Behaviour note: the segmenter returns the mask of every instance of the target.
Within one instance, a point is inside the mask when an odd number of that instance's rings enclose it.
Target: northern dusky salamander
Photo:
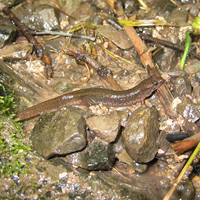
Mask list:
[[[101,88],[92,88],[84,89],[66,93],[54,98],[40,103],[31,107],[30,107],[16,115],[15,118],[19,118],[20,121],[34,117],[35,117],[47,111],[59,109],[65,107],[72,105],[83,105],[88,106],[102,104],[106,106],[113,107],[122,107],[129,106],[135,104],[139,102],[143,102],[145,98],[149,97],[155,90],[157,90],[164,81],[161,77],[152,76],[141,82],[136,86],[130,89],[122,91],[117,91]]]

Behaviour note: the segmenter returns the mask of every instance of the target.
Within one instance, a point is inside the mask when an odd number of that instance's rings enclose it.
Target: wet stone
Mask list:
[[[199,82],[200,84],[200,70],[199,70],[195,73],[195,77],[198,83]]]
[[[182,126],[183,126],[183,130],[187,132],[188,132],[189,135],[194,135],[192,134],[196,133],[200,132],[200,127],[195,123],[187,121],[189,120],[184,120],[184,122]]]
[[[122,49],[128,49],[132,47],[133,46],[128,37],[124,32],[120,31],[118,31],[111,26],[109,25],[98,25],[97,32],[103,36],[109,39],[110,40],[116,45]],[[114,35],[115,37],[112,36]]]
[[[179,77],[175,80],[174,87],[174,92],[176,97],[185,97],[187,95],[191,95],[192,89],[191,83],[187,77],[185,76],[181,77]]]
[[[93,116],[87,119],[87,124],[91,132],[93,132],[96,136],[105,141],[109,143],[115,141],[115,140],[120,129],[120,117],[117,112],[118,111],[114,111],[110,113],[110,114],[98,116]]]
[[[189,60],[191,61],[187,64],[185,66],[184,70],[189,74],[193,74],[199,71],[200,69],[200,61],[196,59],[192,59],[194,60]]]
[[[17,59],[21,59],[25,58],[28,54],[32,53],[33,47],[33,45],[28,43],[22,43],[18,44],[13,44],[7,45],[4,47],[0,49],[0,57],[5,59],[12,60]]]
[[[60,28],[59,25],[59,16],[58,11],[57,9],[52,7],[53,6],[45,5],[40,5],[36,8],[35,13],[35,25],[39,25],[38,29],[43,30],[55,30]]]
[[[129,119],[127,123],[127,125],[122,133],[122,137],[125,148],[130,157],[134,160],[139,163],[146,163],[154,159],[155,155],[157,151],[157,146],[156,142],[158,135],[159,131],[158,114],[158,113],[155,107],[144,107],[136,110]]]
[[[23,23],[29,28],[32,30],[36,31],[45,30],[58,30],[60,29],[59,18],[59,13],[58,9],[52,6],[45,4],[41,4],[44,2],[40,1],[35,1],[34,4],[29,4],[23,3],[25,4],[20,4],[13,9],[14,14],[20,19],[22,23]]]
[[[45,158],[49,158],[53,156],[60,155],[65,155],[76,151],[81,150],[86,146],[86,139],[85,120],[83,116],[75,111],[70,110],[72,109],[63,110],[59,111],[44,113],[40,118],[38,122],[35,126],[32,132],[31,137],[32,143],[35,150]]]
[[[177,9],[175,9],[167,19],[168,22],[176,24],[181,26],[185,26],[187,25],[188,15],[188,11],[184,10],[180,10],[178,7]]]
[[[6,6],[10,6],[10,7],[14,5],[18,4],[23,1],[21,0],[1,0],[2,1],[0,3],[4,4]]]
[[[178,197],[177,196],[181,197],[182,200],[185,200],[194,199],[195,195],[195,191],[193,186],[191,182],[189,181],[185,181],[187,182],[180,182],[177,186],[176,191],[175,189],[174,196]]]
[[[66,156],[67,162],[71,163],[72,164],[88,170],[108,170],[112,168],[115,156],[113,149],[113,145],[106,142],[96,137],[95,137],[93,141],[90,143],[88,143],[88,146],[82,151],[68,155]]]
[[[195,122],[199,120],[200,116],[200,104],[188,103],[180,103],[179,105],[178,103],[176,110],[177,108],[177,112],[190,122]]]
[[[120,159],[118,160],[125,163],[131,166],[136,172],[140,173],[144,173],[147,169],[147,164],[140,164],[135,162],[128,154],[125,149],[118,155],[117,154],[117,158]]]
[[[106,1],[102,0],[94,0],[93,2],[96,7],[100,9],[108,9],[109,7],[108,3]]]
[[[14,26],[0,26],[0,48],[6,45],[7,44],[11,43],[14,38],[16,34],[17,28]]]

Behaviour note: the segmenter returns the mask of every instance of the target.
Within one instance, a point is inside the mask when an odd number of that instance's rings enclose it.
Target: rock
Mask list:
[[[150,161],[154,158],[157,151],[157,146],[156,141],[158,136],[159,130],[158,117],[158,113],[155,107],[144,107],[136,110],[129,119],[127,123],[127,125],[122,133],[122,137],[125,148],[130,157],[134,160],[139,163],[146,163]]]
[[[137,171],[135,172],[141,173],[145,172],[147,168],[147,164],[140,164],[135,162],[128,154],[126,150],[122,141],[122,137],[119,137],[117,141],[117,142],[114,143],[114,145],[113,150],[114,148],[116,158],[118,159],[120,163],[123,163],[131,167],[134,172]],[[115,163],[115,168],[116,166],[116,161]]]
[[[178,113],[181,115],[190,122],[195,122],[199,120],[200,116],[200,104],[188,103],[181,103],[179,104],[178,104],[176,108]]]
[[[197,73],[200,69],[200,61],[196,59],[191,59],[190,62],[185,65],[184,72],[185,70],[188,74],[192,75],[191,74]]]
[[[96,137],[95,137],[93,141],[92,142],[88,144],[87,148],[86,148],[82,151],[68,155],[66,156],[67,162],[71,163],[72,164],[88,170],[109,170],[112,168],[115,156],[114,153],[113,149],[113,145],[107,143]]]
[[[20,2],[24,2],[21,0],[1,0],[0,4],[1,3],[5,5],[4,6],[12,7],[13,6],[20,3]]]
[[[85,2],[81,0],[75,0],[77,1],[71,0],[67,0],[69,1],[59,1],[60,6],[61,6],[63,11],[69,15],[72,16],[77,19],[84,19],[91,16],[92,14],[93,16],[96,10],[95,6],[92,5],[88,2],[87,1]]]
[[[200,83],[200,70],[198,70],[195,74],[195,78],[198,83]]]
[[[194,199],[195,195],[195,191],[193,186],[191,182],[189,181],[185,181],[187,182],[181,182],[178,184],[174,193],[174,196],[181,196],[181,199],[183,200]]]
[[[68,108],[69,109],[65,110],[43,113],[40,119],[33,129],[31,136],[32,143],[35,150],[45,158],[49,158],[56,155],[65,155],[83,149],[86,145],[86,139],[85,120],[81,114],[72,111]]]
[[[97,8],[102,9],[109,9],[109,3],[108,5],[107,1],[101,0],[94,0],[93,3]]]
[[[104,37],[108,38],[110,40],[115,44],[122,49],[128,49],[132,47],[133,46],[128,37],[123,31],[118,31],[111,26],[109,25],[98,25],[98,27],[96,31]],[[113,37],[114,36],[116,37]]]
[[[16,34],[17,28],[14,26],[0,26],[0,48],[1,48],[7,44],[11,43],[14,38]]]
[[[39,5],[36,9],[34,13],[35,13],[35,23],[34,23],[38,28],[38,30],[56,30],[60,28],[59,23],[59,15],[58,10],[54,7],[47,5]]]
[[[160,149],[165,152],[169,149],[170,145],[170,143],[166,138],[166,132],[165,131],[161,131],[161,134],[160,132],[157,142],[159,150]]]
[[[174,89],[175,97],[185,97],[187,95],[191,95],[192,89],[191,83],[187,77],[185,76],[181,77],[179,77],[175,80],[174,85]]]
[[[200,127],[195,123],[187,121],[189,120],[184,120],[184,122],[182,126],[184,131],[188,132],[188,133],[190,136],[194,134],[195,133],[196,133],[200,132]]]
[[[27,54],[28,54],[32,53],[33,47],[33,45],[29,43],[21,43],[19,44],[13,44],[7,45],[1,49],[0,50],[0,57],[2,58],[11,60],[16,59],[21,59],[27,56]]]
[[[131,17],[135,11],[136,12],[139,8],[139,2],[138,1],[126,0],[124,2],[123,0],[124,11],[127,16]]]
[[[125,149],[118,155],[117,154],[117,158],[120,159],[118,160],[125,163],[131,166],[136,172],[140,173],[144,173],[147,169],[147,164],[140,164],[135,162],[128,154]]]
[[[181,10],[178,8],[174,10],[173,11],[169,17],[168,16],[167,21],[173,24],[175,24],[181,26],[185,26],[187,25],[188,15],[188,11],[186,10]]]
[[[114,141],[115,140],[120,129],[120,117],[117,112],[118,111],[114,111],[110,113],[111,114],[97,116],[93,116],[87,119],[87,124],[90,130],[91,131],[98,137],[103,140],[109,143]]]
[[[35,31],[46,30],[58,30],[60,29],[59,18],[59,13],[58,9],[50,5],[44,4],[44,2],[40,1],[35,1],[34,4],[29,4],[23,3],[25,4],[20,4],[13,9],[14,14],[20,19],[22,23],[23,23],[30,29]]]

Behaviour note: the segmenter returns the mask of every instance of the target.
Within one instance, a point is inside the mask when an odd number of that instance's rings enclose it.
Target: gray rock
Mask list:
[[[36,29],[37,31],[44,30],[56,30],[60,29],[59,17],[59,13],[58,9],[50,5],[44,4],[42,3],[45,3],[41,1],[37,1],[33,3],[35,4],[20,4],[13,9],[14,14],[20,19],[22,23],[23,23],[30,29],[35,31]]]
[[[159,130],[158,117],[158,113],[155,107],[143,107],[145,108],[140,108],[135,111],[129,119],[127,123],[127,125],[122,133],[122,138],[127,152],[132,159],[139,163],[146,163],[150,161],[154,158],[157,151],[157,146],[156,141],[158,136]]]
[[[147,164],[140,164],[135,162],[128,154],[125,149],[118,155],[117,154],[117,158],[120,159],[118,160],[125,163],[131,166],[136,172],[140,173],[144,173],[147,169]]]
[[[117,112],[118,111],[114,111],[110,113],[110,114],[98,116],[93,116],[87,119],[87,124],[90,130],[91,131],[97,136],[103,140],[109,143],[114,141],[115,140],[120,129],[120,117]]]
[[[83,149],[86,145],[86,139],[85,120],[80,113],[74,112],[69,109],[59,111],[44,113],[34,128],[31,135],[32,144],[36,151],[44,157],[47,158],[51,157],[55,155],[64,155]]]
[[[36,7],[35,14],[35,25],[40,26],[37,28],[42,27],[39,29],[44,30],[55,30],[60,28],[59,23],[59,14],[58,10],[54,7],[47,5],[38,5],[40,6]]]
[[[86,148],[82,151],[68,155],[66,156],[67,162],[71,163],[72,164],[88,170],[108,170],[112,168],[115,156],[114,153],[113,149],[113,145],[107,143],[96,137],[95,137],[93,141],[92,142],[88,144],[87,148]]]
[[[192,89],[191,83],[187,77],[185,76],[181,77],[179,77],[175,80],[174,84],[174,88],[175,96],[180,97],[185,97],[187,95],[191,95]]]
[[[187,24],[188,15],[188,11],[186,10],[181,10],[178,8],[176,9],[175,9],[167,19],[167,21],[173,24],[175,24],[181,26],[186,26]]]
[[[7,45],[4,47],[0,49],[0,57],[6,59],[6,60],[9,59],[7,60],[21,59],[27,56],[27,54],[28,54],[32,53],[33,47],[33,45],[28,43],[22,43],[18,44],[13,44]]]
[[[0,3],[1,5],[1,3],[5,5],[3,6],[8,6],[9,7],[19,4],[19,3],[24,1],[20,0],[1,0]]]
[[[109,39],[110,40],[115,44],[122,49],[128,49],[132,47],[133,45],[130,41],[127,35],[122,31],[118,31],[111,26],[109,25],[98,25],[97,32],[103,36]],[[113,36],[114,34],[114,38]]]
[[[14,26],[0,26],[0,48],[6,45],[7,44],[11,43],[14,38],[16,34],[17,28]]]
[[[178,103],[176,110],[177,108],[177,112],[190,122],[195,122],[199,120],[200,116],[200,104],[188,103],[180,103],[179,105]]]

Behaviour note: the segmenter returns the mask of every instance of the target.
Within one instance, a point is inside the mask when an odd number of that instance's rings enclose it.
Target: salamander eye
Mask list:
[[[153,85],[157,86],[159,84],[157,83],[159,82],[155,81],[154,80]]]

